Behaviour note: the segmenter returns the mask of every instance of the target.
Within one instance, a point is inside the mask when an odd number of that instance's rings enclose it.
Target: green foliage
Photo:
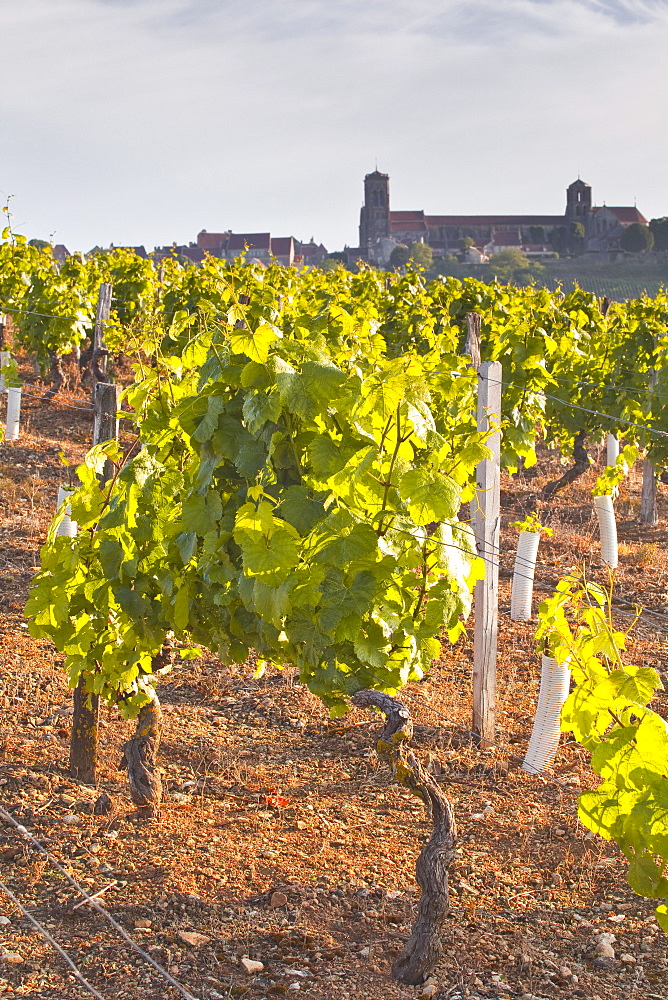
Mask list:
[[[595,833],[618,844],[628,861],[628,883],[639,895],[661,899],[668,897],[668,880],[665,876],[668,860],[668,727],[665,720],[647,706],[662,684],[657,671],[625,664],[622,657],[628,635],[615,629],[612,616],[612,596],[597,585],[586,583],[582,577],[572,576],[561,581],[554,596],[540,605],[537,637],[542,648],[547,648],[560,663],[568,660],[576,684],[562,711],[562,730],[573,733],[576,740],[591,753],[592,767],[602,780],[596,789],[579,796],[578,814],[582,823]],[[668,909],[661,903],[656,910],[657,921],[668,932]]]
[[[470,589],[482,570],[468,528],[458,521],[459,505],[473,495],[473,469],[487,452],[471,421],[474,384],[464,377],[465,359],[446,352],[446,337],[430,332],[433,348],[421,356],[409,345],[394,358],[362,305],[358,311],[344,289],[379,292],[374,274],[289,275],[279,267],[265,271],[250,295],[238,293],[234,277],[251,280],[243,269],[216,282],[216,297],[205,300],[212,317],[193,326],[176,313],[150,370],[141,371],[126,395],[144,450],[128,460],[110,446],[93,450],[78,472],[82,485],[69,502],[80,532],[74,540],[49,536],[27,610],[33,635],[48,636],[64,654],[72,684],[83,674],[89,687],[133,715],[147,698],[152,684],[151,660],[168,635],[213,649],[225,661],[242,662],[253,648],[265,662],[296,664],[303,680],[336,714],[346,710],[348,696],[364,686],[392,692],[423,674],[440,649],[438,637],[443,630],[455,640],[470,606]],[[95,476],[107,454],[117,472],[103,489]],[[328,290],[321,319],[313,308],[311,282]]]
[[[650,220],[649,228],[654,238],[653,250],[657,251],[664,251],[668,250],[668,217],[663,217]]]
[[[393,249],[390,255],[389,262],[390,266],[394,268],[401,267],[405,267],[408,263],[410,259],[410,252],[408,247],[404,244],[397,244]]]
[[[592,490],[592,496],[616,496],[620,484],[627,475],[639,457],[639,449],[637,445],[626,445],[617,457],[614,465],[608,466],[598,478]]]
[[[414,267],[421,268],[428,270],[433,266],[433,251],[431,247],[423,243],[413,243],[410,249],[409,261]]]
[[[654,233],[652,229],[646,225],[637,222],[631,224],[625,228],[620,238],[620,244],[623,249],[630,252],[646,252],[652,250],[654,243]]]
[[[534,512],[528,514],[524,519],[513,522],[512,526],[516,528],[519,532],[527,532],[541,534],[545,534],[547,538],[553,536],[553,530],[543,525],[539,520],[536,513]]]

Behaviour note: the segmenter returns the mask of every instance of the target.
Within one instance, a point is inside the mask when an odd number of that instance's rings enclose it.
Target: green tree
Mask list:
[[[410,260],[414,266],[420,267],[427,270],[431,268],[433,264],[433,252],[431,247],[423,243],[416,243],[412,245],[410,252]]]
[[[393,249],[389,258],[389,262],[392,267],[405,267],[410,258],[410,252],[408,248],[405,244],[397,244]]]
[[[530,267],[530,262],[527,256],[520,250],[516,248],[507,248],[495,254],[490,261],[489,266],[492,273],[499,281],[508,281],[512,280],[517,272],[527,271]]]
[[[475,245],[473,238],[469,237],[464,237],[458,240],[458,244],[461,251],[465,251],[469,249]]]
[[[573,253],[582,253],[585,246],[585,228],[582,222],[575,221],[570,223],[569,232],[569,236],[570,248]]]
[[[324,259],[320,265],[321,269],[326,272],[340,270],[344,270],[344,263],[337,257],[330,255]]]
[[[531,226],[529,229],[529,233],[530,239],[533,244],[543,244],[546,238],[544,226]]]
[[[640,223],[633,223],[625,228],[620,240],[620,244],[623,249],[630,252],[646,252],[651,250],[654,245],[654,235],[651,229],[647,226]]]
[[[558,226],[553,229],[550,235],[550,244],[555,252],[562,254],[568,250],[569,242],[569,237],[568,230],[563,226]]]
[[[50,246],[49,242],[41,239],[32,239],[28,241],[28,245],[36,248],[41,250],[45,249]]]
[[[651,219],[649,226],[650,230],[654,237],[654,250],[659,251],[664,251],[668,250],[668,217]]]

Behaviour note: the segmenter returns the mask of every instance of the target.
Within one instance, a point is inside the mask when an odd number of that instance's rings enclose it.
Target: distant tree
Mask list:
[[[532,283],[544,273],[545,269],[541,264],[531,262],[529,258],[520,250],[516,248],[507,248],[492,256],[487,267],[489,275],[502,282],[524,285]]]
[[[405,267],[410,258],[410,252],[407,246],[404,244],[398,243],[393,249],[389,258],[389,262],[392,267]]]
[[[575,221],[570,223],[569,230],[569,240],[570,248],[573,253],[580,253],[583,251],[585,243],[585,228],[582,222]]]
[[[327,272],[339,270],[344,270],[344,263],[339,257],[333,254],[323,259],[320,265],[320,269]]]
[[[640,223],[633,223],[625,228],[620,239],[620,244],[623,249],[630,252],[645,252],[651,250],[654,245],[654,235],[651,229],[647,226]]]
[[[654,237],[654,245],[653,249],[657,251],[664,251],[668,250],[668,217],[651,219],[649,226],[650,230]]]
[[[433,252],[431,247],[423,243],[414,243],[410,250],[410,260],[413,265],[428,270],[433,266]]]
[[[328,258],[340,261],[344,266],[347,262],[347,254],[343,251],[336,251],[328,254]]]
[[[512,279],[516,272],[528,269],[530,265],[528,257],[520,250],[516,248],[507,248],[493,255],[489,263],[490,270],[500,281],[508,281]]]
[[[550,238],[550,244],[555,252],[562,254],[568,250],[569,244],[569,234],[567,229],[563,226],[558,226],[551,231]]]
[[[461,264],[456,255],[450,254],[435,258],[432,266],[428,273],[428,277],[432,279],[441,276],[449,276],[458,277],[462,276],[462,272],[467,269]]]
[[[529,226],[529,236],[532,244],[544,244],[546,239],[544,226]]]
[[[40,239],[32,239],[28,241],[30,246],[40,249],[44,249],[52,245],[47,241]]]
[[[465,251],[469,249],[475,245],[473,238],[469,237],[464,237],[459,239],[458,244],[460,250]]]

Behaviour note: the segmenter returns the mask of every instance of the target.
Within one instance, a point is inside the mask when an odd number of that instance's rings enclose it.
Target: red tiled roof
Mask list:
[[[217,250],[227,242],[229,233],[210,233],[203,229],[197,236],[197,246],[202,250]]]
[[[607,206],[603,206],[615,215],[621,224],[639,223],[644,225],[648,225],[648,221],[636,207],[632,206],[617,207]],[[601,210],[598,206],[594,211]]]
[[[481,215],[459,216],[434,216],[428,215],[425,220],[430,227],[447,226],[478,226],[482,225],[497,226],[564,225],[565,221],[564,216],[485,216]]]
[[[497,246],[519,246],[521,243],[521,235],[517,228],[512,230],[495,230],[492,237],[492,242]]]
[[[390,211],[390,219],[391,223],[415,220],[424,220],[424,210],[416,210],[414,211]]]
[[[271,238],[270,233],[239,234],[230,233],[227,247],[228,251],[243,250],[245,246],[252,250],[265,250],[271,253]]]
[[[294,242],[293,237],[284,237],[280,238],[271,238],[271,253],[276,256],[281,255],[288,255],[292,252],[294,252]]]

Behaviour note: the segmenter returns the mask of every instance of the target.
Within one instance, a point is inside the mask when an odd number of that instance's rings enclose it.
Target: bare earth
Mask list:
[[[389,966],[409,934],[416,901],[415,860],[431,829],[421,804],[393,784],[372,750],[378,720],[356,710],[335,723],[288,669],[254,680],[252,664],[226,669],[210,657],[177,667],[159,690],[166,717],[161,753],[167,794],[160,823],[134,820],[124,772],[118,771],[121,745],[133,729],[113,711],[103,711],[100,788],[81,786],[67,777],[70,693],[53,648],[30,638],[22,612],[63,471],[59,450],[76,466],[91,442],[91,414],[27,397],[20,442],[0,444],[0,805],[23,823],[91,894],[107,887],[100,899],[117,921],[196,998],[302,996],[317,999],[385,1000],[429,994],[393,981]],[[456,810],[460,849],[452,873],[452,908],[443,933],[445,957],[434,976],[436,1000],[533,996],[622,1000],[668,997],[667,940],[652,918],[653,904],[635,896],[625,883],[623,860],[615,846],[590,835],[576,820],[576,793],[594,783],[583,752],[564,739],[554,767],[558,785],[520,770],[537,701],[539,672],[532,625],[509,622],[509,573],[502,570],[497,749],[477,750],[461,727],[470,726],[471,640],[444,649],[429,678],[405,692],[416,721],[415,749],[441,781]],[[103,997],[160,1000],[180,995],[86,904],[61,875],[9,825],[0,824],[0,879],[49,930]],[[640,479],[632,474],[617,504],[620,543],[617,594],[668,615],[668,487],[660,486],[660,526],[650,530],[637,525]],[[0,993],[46,1000],[91,996],[1,890]],[[539,580],[546,582],[584,560],[601,576],[598,531],[591,510],[592,472],[559,496],[544,519],[555,527],[555,538],[541,542]],[[509,524],[532,506],[531,494],[561,471],[555,457],[546,455],[535,479],[503,478],[502,564],[511,568],[516,534]],[[668,632],[641,625],[631,646],[632,662],[667,671]],[[597,968],[589,954],[600,931],[614,933],[615,961],[610,969]],[[92,805],[103,790],[113,799],[109,816],[92,815]],[[263,970],[247,973],[242,958],[263,962]],[[668,697],[661,693],[656,707],[668,717]]]

